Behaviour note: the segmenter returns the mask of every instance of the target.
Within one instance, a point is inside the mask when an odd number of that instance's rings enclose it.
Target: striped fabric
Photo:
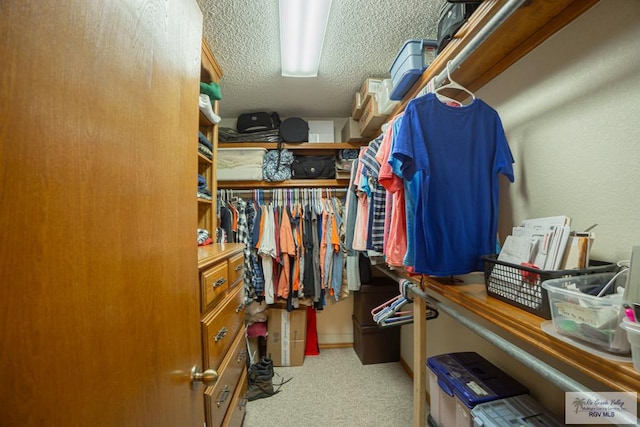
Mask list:
[[[382,139],[382,135],[370,142],[361,160],[366,174],[369,178],[369,184],[372,190],[369,217],[369,231],[367,235],[367,249],[376,251],[382,253],[384,246],[384,227],[386,199],[386,190],[378,181],[378,174],[380,169],[380,165],[375,156],[380,146]]]

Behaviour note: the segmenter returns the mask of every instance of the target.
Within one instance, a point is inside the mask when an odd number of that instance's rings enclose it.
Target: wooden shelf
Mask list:
[[[475,92],[558,31],[597,3],[600,0],[557,0],[551,1],[531,0],[508,17],[469,57],[459,69],[452,70],[451,75],[458,83]],[[429,66],[408,92],[389,117],[392,117],[404,110],[409,101],[417,96],[430,80],[446,68],[446,63],[457,55],[505,4],[508,0],[485,0],[445,48]]]
[[[582,350],[568,343],[547,334],[542,330],[541,325],[545,320],[496,298],[489,297],[486,292],[486,287],[483,283],[475,284],[456,285],[425,277],[424,282],[426,289],[436,294],[438,299],[451,302],[469,311],[557,360],[576,369],[615,390],[633,392],[640,390],[640,372],[636,371],[631,362],[623,362],[611,360]]]
[[[216,193],[217,184],[216,179],[217,175],[216,170],[217,164],[213,160],[206,157],[198,151],[198,173],[206,178],[207,185],[211,192],[212,200],[198,199],[198,228],[208,229],[210,233],[215,235],[214,231],[217,226],[218,222],[216,215]],[[219,83],[223,74],[220,67],[204,39],[202,41],[201,56],[200,81],[208,83],[213,81]],[[212,145],[212,151],[214,157],[217,151],[218,137],[218,125],[212,122],[199,110],[199,130],[208,138]],[[218,114],[219,110],[219,101],[213,99],[212,106],[214,113]]]
[[[346,187],[349,183],[349,179],[305,179],[303,180],[290,180],[278,182],[254,181],[218,181],[218,189],[254,189],[277,188],[293,188],[297,187],[310,188],[335,188]]]
[[[216,126],[216,124],[210,121],[202,112],[203,111],[199,111],[199,126],[202,127],[211,127]],[[213,107],[214,111],[218,109],[217,108],[214,103]],[[217,101],[214,102],[217,103]]]
[[[353,149],[358,149],[368,144],[368,142],[330,142],[326,143],[285,143],[281,144],[282,147],[290,150],[330,150]],[[273,142],[238,142],[228,143],[219,142],[218,148],[254,148],[277,149],[277,143]]]
[[[203,154],[199,152],[198,155],[198,159],[199,163],[203,163],[208,165],[212,164],[212,160],[203,155]]]

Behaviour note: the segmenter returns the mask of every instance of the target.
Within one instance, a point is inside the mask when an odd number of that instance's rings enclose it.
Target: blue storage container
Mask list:
[[[413,39],[405,42],[390,68],[390,72],[393,84],[393,89],[390,96],[390,100],[401,100],[416,81],[436,57],[437,47],[437,41],[424,39]]]
[[[528,393],[527,388],[478,354],[474,352],[461,352],[433,356],[427,359],[427,365],[431,372],[429,376],[430,388],[430,403],[431,415],[437,425],[442,426],[454,425],[459,426],[472,426],[471,409],[479,404],[495,400]]]

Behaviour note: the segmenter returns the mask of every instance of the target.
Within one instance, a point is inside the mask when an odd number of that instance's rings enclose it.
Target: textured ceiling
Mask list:
[[[391,2],[387,0],[333,0],[318,76],[314,78],[287,78],[280,75],[278,0],[197,0],[203,12],[204,20],[204,35],[225,76],[221,81],[222,99],[219,114],[224,118],[232,118],[243,112],[262,111],[276,111],[283,117],[297,116],[314,118],[350,116],[353,97],[366,77],[389,77],[389,69],[403,43],[410,39],[435,39],[438,11],[444,0],[407,0]]]

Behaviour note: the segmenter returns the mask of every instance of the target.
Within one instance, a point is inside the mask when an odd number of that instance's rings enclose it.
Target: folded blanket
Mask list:
[[[262,167],[263,161],[263,156],[252,156],[245,153],[239,153],[235,154],[223,153],[225,154],[219,153],[217,161],[218,168],[228,169],[246,166],[257,166]]]

